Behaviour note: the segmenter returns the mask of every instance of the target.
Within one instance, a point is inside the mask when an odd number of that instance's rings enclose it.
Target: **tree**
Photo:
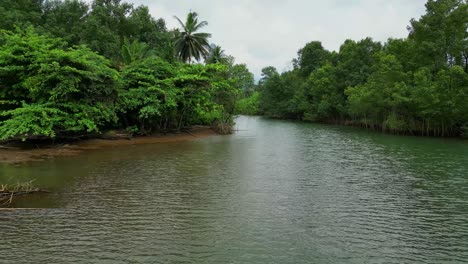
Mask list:
[[[270,66],[263,68],[261,71],[261,78],[259,81],[259,87],[261,87],[270,79],[279,75],[279,74],[276,68],[272,66]]]
[[[210,38],[212,34],[198,32],[198,31],[209,24],[205,21],[198,22],[198,14],[195,12],[189,12],[186,19],[186,21],[184,24],[176,15],[175,17],[179,23],[182,28],[182,31],[177,33],[175,38],[174,45],[177,56],[181,61],[191,63],[193,58],[194,60],[199,61],[207,56],[209,52],[210,47],[208,43],[208,38]]]
[[[275,68],[270,66],[262,69],[262,78],[259,84],[259,88],[261,92],[259,100],[260,102],[260,111],[268,116],[284,118],[284,117],[288,117],[288,104],[291,97],[289,93],[291,89],[286,89],[285,84],[287,84],[283,79],[284,76],[280,75]]]
[[[300,119],[309,121],[324,122],[336,121],[396,133],[405,133],[444,136],[467,134],[468,129],[468,3],[463,0],[428,0],[425,14],[418,20],[412,20],[408,39],[390,39],[383,45],[368,38],[359,41],[347,40],[341,45],[339,52],[330,53],[323,48],[320,42],[311,42],[298,51],[298,57],[293,60],[294,69],[280,74],[271,66],[262,70],[262,76],[258,85],[259,112],[272,117]],[[242,100],[238,108],[245,112],[252,111],[253,100]]]
[[[244,65],[233,65],[233,57],[225,55],[219,47],[213,54],[215,64],[186,64],[175,61],[173,42],[175,32],[168,32],[164,20],[152,18],[146,6],[135,6],[122,0],[94,0],[89,3],[78,0],[0,0],[0,14],[3,19],[0,23],[0,140],[33,139],[85,136],[109,129],[129,128],[133,132],[145,134],[158,130],[178,130],[194,124],[212,125],[224,134],[231,131],[236,100],[243,89],[251,91],[253,84],[253,76]],[[207,40],[210,34],[197,32],[208,23],[203,21],[199,23],[196,13],[190,13],[184,26],[185,32],[177,35],[188,35],[190,48],[196,48],[185,53],[189,62],[205,57],[207,53]]]
[[[160,58],[149,58],[141,60],[137,60],[125,67],[122,72],[123,87],[119,92],[119,97],[118,112],[125,128],[136,127],[140,133],[146,134],[150,132],[154,129],[166,130],[173,127],[175,116],[177,112],[177,98],[180,92],[170,80],[175,77],[176,73],[175,67]]]
[[[43,5],[42,23],[38,29],[40,33],[53,35],[51,36],[65,40],[70,47],[81,44],[81,39],[85,34],[84,30],[88,17],[89,7],[86,2],[75,0],[67,0],[63,1],[46,1]]]
[[[456,65],[466,68],[467,58],[466,53],[468,49],[467,35],[468,15],[468,3],[463,0],[429,0],[426,5],[426,14],[422,16],[419,20],[411,20],[409,39],[415,41],[418,49],[416,55],[420,65],[430,68],[434,76],[442,69],[447,67],[451,67]]]
[[[118,73],[109,67],[109,62],[103,57],[86,48],[82,47],[63,49],[60,40],[47,38],[37,35],[31,28],[25,31],[19,31],[15,33],[3,33],[2,38],[4,43],[0,48],[0,100],[8,101],[1,114],[0,131],[0,140],[16,138],[28,139],[38,137],[52,138],[58,135],[98,132],[103,128],[116,122],[114,105],[117,94]]]
[[[152,51],[151,51],[149,46],[145,43],[139,42],[135,39],[132,43],[126,38],[125,37],[123,46],[122,46],[120,55],[123,63],[125,65],[131,64],[132,62],[144,59],[149,57],[152,55]]]
[[[43,1],[41,0],[0,0],[0,29],[13,30],[17,27],[21,27],[24,28],[28,26],[36,26],[40,24],[42,12],[41,5]]]
[[[374,55],[381,51],[382,45],[378,42],[374,42],[371,38],[367,38],[357,42],[350,40],[346,40],[344,44],[342,44],[336,59],[336,73],[339,89],[344,92],[347,87],[360,85],[365,83],[372,72],[372,68],[375,61],[375,57]]]
[[[120,52],[126,38],[147,44],[155,55],[172,62],[174,58],[174,52],[172,44],[172,33],[167,30],[165,21],[161,19],[156,19],[152,17],[147,6],[137,6],[121,0],[94,0],[89,2],[82,0],[21,0],[17,1],[3,0],[0,3],[0,16],[2,20],[0,24],[0,29],[12,30],[16,27],[25,28],[30,25],[35,27],[37,32],[46,35],[56,38],[60,38],[67,42],[68,47],[84,44],[109,59],[113,60],[116,67],[120,62]]]
[[[229,74],[229,78],[233,80],[234,84],[233,84],[236,89],[240,91],[245,95],[247,96],[251,95],[254,91],[254,76],[248,69],[246,64],[235,64],[237,65],[230,66],[228,69]]]
[[[381,127],[396,132],[403,132],[411,130],[409,123],[408,114],[409,105],[410,101],[409,88],[407,84],[407,75],[403,72],[401,64],[395,56],[386,54],[382,52],[376,56],[377,62],[373,68],[373,72],[366,84],[350,87],[345,91],[349,99],[349,112],[356,118],[365,125],[377,128]]]
[[[138,6],[132,10],[131,15],[127,18],[128,24],[128,29],[125,34],[125,38],[137,40],[140,42],[146,43],[152,51],[153,54],[168,61],[173,61],[174,57],[174,54],[172,42],[172,34],[167,29],[165,19],[156,19],[152,17],[147,6]]]
[[[129,27],[128,18],[130,16],[133,9],[133,5],[125,2],[123,3],[119,0],[94,0],[91,5],[92,8],[86,20],[83,36],[80,43],[85,44],[93,50],[106,57],[106,58],[113,59],[119,58],[120,49],[125,37],[129,37],[128,31]]]
[[[314,41],[307,44],[301,49],[298,52],[298,58],[293,61],[295,68],[300,69],[302,76],[306,78],[313,72],[320,68],[329,60],[330,56],[330,52],[324,49],[321,42],[317,41]]]
[[[383,50],[385,53],[390,54],[396,57],[398,61],[400,61],[402,65],[405,72],[415,72],[421,67],[420,63],[417,59],[416,52],[417,54],[417,45],[415,41],[408,39],[395,39],[391,38],[384,44]]]
[[[222,64],[227,64],[229,63],[229,59],[222,47],[218,45],[216,45],[211,47],[210,48],[209,53],[206,59],[206,63],[211,64],[221,63]]]
[[[346,113],[345,108],[345,99],[343,93],[339,90],[339,86],[337,85],[336,68],[328,64],[317,70],[315,73],[311,74],[304,86],[305,94],[305,102],[301,102],[307,104],[304,115],[304,120],[315,121],[320,121],[327,122],[333,120],[342,120]]]
[[[232,84],[233,81],[228,78],[227,66],[216,64],[207,65],[197,64],[185,64],[179,63],[171,64],[157,57],[153,57],[133,62],[125,67],[122,72],[123,87],[119,92],[118,112],[123,126],[139,132],[143,134],[147,134],[157,130],[161,131],[179,130],[190,124],[205,124],[209,125],[232,116],[236,97],[236,91]]]

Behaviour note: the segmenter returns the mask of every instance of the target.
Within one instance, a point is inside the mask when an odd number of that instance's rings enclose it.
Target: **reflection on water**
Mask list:
[[[3,243],[0,249],[0,263],[9,263],[13,260],[35,263],[65,262],[104,263],[368,263],[458,263],[468,261],[468,142],[457,140],[391,136],[349,128],[241,117],[238,121],[238,134],[231,136],[217,136],[194,141],[118,148],[88,152],[77,157],[62,158],[18,167],[3,165],[0,169],[0,181],[13,178],[22,181],[34,179],[37,185],[46,186],[53,190],[53,194],[36,196],[18,201],[17,206],[47,208],[33,211],[0,211],[0,233]]]

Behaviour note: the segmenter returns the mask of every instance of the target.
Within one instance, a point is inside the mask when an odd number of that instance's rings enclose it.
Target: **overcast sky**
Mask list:
[[[174,14],[184,20],[187,13],[191,10],[198,12],[201,19],[208,21],[209,25],[203,30],[213,34],[211,42],[222,46],[226,53],[235,57],[237,63],[246,63],[258,80],[262,68],[268,66],[275,66],[280,72],[291,68],[291,60],[296,57],[297,51],[308,42],[315,40],[321,41],[326,49],[337,50],[346,39],[360,40],[368,36],[379,41],[384,41],[390,37],[398,38],[407,36],[407,27],[411,18],[419,18],[425,11],[426,0],[126,0],[138,4],[143,4],[149,6],[152,15],[157,18],[161,17],[165,19],[169,28],[178,27],[177,21],[173,18]]]

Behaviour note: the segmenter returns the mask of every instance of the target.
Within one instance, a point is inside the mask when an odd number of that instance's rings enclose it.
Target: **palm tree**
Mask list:
[[[206,58],[208,54],[210,47],[208,43],[208,39],[212,35],[208,33],[196,33],[202,28],[209,24],[205,21],[198,22],[198,14],[195,12],[189,12],[185,24],[176,16],[174,17],[178,20],[183,30],[176,35],[174,44],[176,53],[181,60],[185,62],[191,63],[193,58],[198,61],[202,58]]]
[[[210,64],[214,64],[219,63],[224,64],[228,63],[229,58],[228,57],[225,53],[221,46],[217,45],[211,47],[210,50],[209,54],[206,60],[206,63]]]
[[[148,44],[135,40],[131,42],[126,38],[124,39],[124,43],[122,46],[120,55],[121,55],[122,62],[126,65],[127,65],[135,61],[144,59],[153,55]]]

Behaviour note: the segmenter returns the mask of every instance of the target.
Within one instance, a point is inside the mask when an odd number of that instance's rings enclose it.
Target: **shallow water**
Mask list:
[[[48,187],[54,193],[17,200],[16,207],[43,208],[38,210],[0,211],[0,263],[295,263],[462,263],[468,261],[468,142],[459,140],[394,136],[368,132],[360,129],[241,117],[238,121],[239,132],[232,136],[215,136],[188,142],[178,142],[139,146],[125,146],[87,152],[76,157],[61,158],[18,166],[0,165],[0,182],[35,180],[33,184]]]

